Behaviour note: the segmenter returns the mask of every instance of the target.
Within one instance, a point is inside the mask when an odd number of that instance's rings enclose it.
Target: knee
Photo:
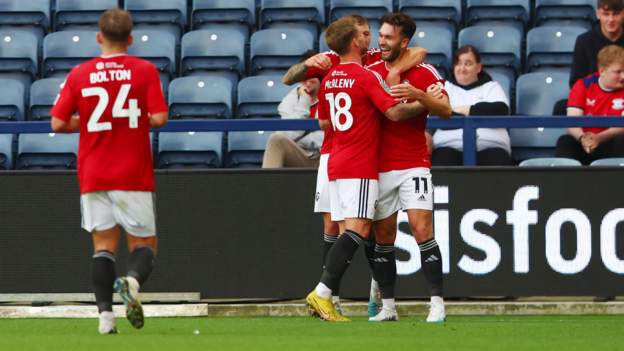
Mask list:
[[[558,149],[561,148],[565,148],[574,147],[578,145],[579,143],[575,138],[568,134],[564,134],[558,138],[556,146]]]
[[[133,252],[137,249],[143,247],[147,247],[151,249],[155,256],[157,249],[157,245],[158,241],[156,236],[149,237],[141,238],[136,237],[129,239],[127,244],[129,252]]]
[[[418,223],[410,226],[413,234],[418,244],[429,240],[433,238],[433,228],[431,223]]]
[[[341,232],[339,230],[339,226],[338,222],[336,222],[332,221],[329,215],[325,215],[323,216],[324,228],[324,233],[330,235],[337,235]]]

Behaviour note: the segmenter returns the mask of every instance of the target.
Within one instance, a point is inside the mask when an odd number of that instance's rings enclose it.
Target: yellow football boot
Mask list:
[[[349,322],[350,320],[339,313],[336,309],[330,298],[322,298],[316,294],[315,289],[307,295],[306,300],[307,304],[311,311],[314,311],[322,320],[334,322]]]

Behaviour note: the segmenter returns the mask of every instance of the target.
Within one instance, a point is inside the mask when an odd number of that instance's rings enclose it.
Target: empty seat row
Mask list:
[[[267,28],[278,23],[300,22],[321,26],[344,15],[356,13],[371,19],[378,19],[387,12],[402,11],[419,20],[444,20],[459,24],[464,20],[469,24],[485,20],[510,19],[528,23],[532,10],[530,0],[465,0],[464,4],[459,0],[275,0],[193,0],[191,5],[187,6],[186,0],[123,0],[123,7],[132,12],[136,24],[167,24],[183,30],[189,23],[193,29],[211,25],[228,24],[232,26]],[[51,16],[52,0],[3,0],[0,4],[0,24],[22,24],[35,25],[47,30],[53,22],[57,30],[69,26],[96,23],[100,13],[107,9],[118,5],[117,0],[57,0],[53,21]],[[595,0],[535,0],[535,22],[539,23],[550,20],[565,19],[575,19],[590,20],[594,19]]]
[[[231,132],[227,133],[219,132],[162,132],[158,134],[155,164],[157,168],[183,168],[192,167],[211,168],[226,167],[239,168],[260,167],[266,143],[272,132]],[[0,169],[76,169],[76,163],[79,134],[59,134],[51,133],[49,134],[19,134],[16,138],[11,134],[0,134]],[[14,152],[14,143],[18,146]]]

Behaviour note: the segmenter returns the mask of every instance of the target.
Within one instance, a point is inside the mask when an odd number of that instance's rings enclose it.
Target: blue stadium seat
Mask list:
[[[39,50],[38,40],[36,35],[27,31],[15,31],[8,29],[0,29],[0,72],[20,72],[28,74],[33,78],[37,76],[39,69],[38,64]]]
[[[250,132],[228,132],[227,151],[228,151],[227,158],[226,167],[233,168],[257,168],[261,167],[264,153],[267,141],[272,133],[270,132],[256,131]]]
[[[20,91],[23,91],[23,101],[25,102],[29,101],[30,87],[32,84],[33,80],[32,76],[28,73],[14,72],[0,72],[0,79],[9,79],[18,82],[21,87]]]
[[[3,91],[0,95],[0,120],[15,121],[13,120],[23,121],[25,116],[24,111],[24,88],[21,82],[14,79],[10,79],[0,78],[0,85]]]
[[[540,25],[547,21],[566,19],[573,19],[591,22],[595,21],[595,8],[596,0],[535,0],[535,22]]]
[[[51,118],[50,111],[61,89],[65,79],[63,78],[48,78],[35,81],[31,86],[30,89],[29,120],[47,120]]]
[[[452,22],[456,27],[459,26],[462,21],[461,0],[399,0],[398,7],[399,11],[412,17],[415,19],[419,28],[420,28],[421,20],[431,21],[429,20],[440,20]]]
[[[330,0],[330,22],[346,15],[357,14],[362,16],[373,22],[378,22],[381,17],[388,12],[393,12],[393,0]]]
[[[9,170],[13,168],[13,138],[14,138],[12,134],[0,134],[0,169]]]
[[[176,75],[177,69],[175,36],[166,30],[144,29],[135,29],[132,33],[134,40],[133,44],[129,48],[128,53],[148,60],[152,62],[159,71],[167,73],[170,76]]]
[[[255,12],[255,0],[193,0],[191,20],[193,29],[206,29],[205,26],[209,26],[210,30],[223,29],[224,24],[230,29],[237,28],[244,36],[247,40],[249,38],[250,28],[256,25]]]
[[[517,27],[503,24],[492,24],[467,27],[460,31],[458,37],[458,47],[470,44],[474,46],[481,52],[483,66],[500,66],[518,70],[521,62],[521,52],[523,33]]]
[[[223,132],[165,132],[159,133],[158,152],[158,160],[157,164],[158,168],[217,168],[221,166],[222,162],[223,136]]]
[[[470,24],[480,21],[487,20],[510,20],[519,21],[525,24],[529,22],[530,12],[530,0],[467,0],[466,5],[466,21]]]
[[[189,76],[176,79],[171,82],[169,89],[169,98],[170,116],[173,118],[228,118],[232,117],[232,98],[231,93],[232,89],[230,81],[224,78],[216,77]]]
[[[42,30],[46,31],[50,26],[50,16],[51,0],[2,0],[0,3],[0,25],[26,25],[39,27]]]
[[[79,135],[78,133],[62,134],[48,133],[50,134],[20,134],[18,137],[18,148],[16,164],[16,169],[75,169]]]
[[[252,36],[250,42],[250,58],[252,74],[276,74],[283,73],[293,64],[298,63],[303,53],[314,48],[314,39],[310,33],[301,29],[283,29],[268,29],[255,32]]]
[[[419,46],[427,49],[427,63],[434,65],[444,76],[448,76],[452,69],[452,57],[454,37],[453,29],[441,23],[433,22],[419,22],[416,32],[410,42],[409,46]]]
[[[108,9],[118,7],[118,0],[56,0],[56,9],[54,17],[54,26],[57,31],[70,26],[97,25],[99,18],[103,12]]]
[[[283,98],[292,88],[281,83],[281,76],[273,76],[263,75],[244,78],[239,82],[238,89],[238,103],[237,114],[238,118],[267,117],[278,117],[277,107]]]
[[[49,33],[44,39],[43,46],[43,76],[46,77],[62,75],[66,74],[76,65],[87,60],[100,55],[100,48],[96,40],[96,31],[72,30]]]
[[[548,158],[533,158],[525,160],[519,163],[519,167],[568,167],[583,166],[578,160],[568,158],[556,157],[550,157]]]
[[[567,98],[569,90],[568,82],[569,74],[557,72],[534,72],[520,76],[516,83],[516,114],[521,115],[546,116],[551,115],[555,102]],[[519,160],[536,157],[553,157],[557,139],[566,132],[564,128],[510,128],[509,130],[514,159]]]
[[[175,26],[183,30],[187,23],[187,4],[186,0],[125,0],[125,9],[130,11],[135,24],[167,24]]]
[[[613,158],[608,158],[598,159],[590,163],[590,166],[611,167],[624,167],[624,158],[619,157],[615,157]]]
[[[566,27],[560,26],[543,26],[537,27],[530,30],[527,35],[527,53],[526,66],[528,71],[532,71],[538,69],[548,69],[554,67],[569,67],[572,63],[572,57],[577,36],[585,32],[585,28],[578,26],[570,26]]]
[[[245,70],[245,44],[243,35],[239,32],[234,30],[196,30],[185,34],[182,39],[181,56],[181,74],[185,75],[195,71],[214,71],[218,70],[223,71],[233,71],[240,75],[244,74]]]
[[[310,22],[320,26],[325,23],[325,7],[324,0],[262,0],[259,15],[262,29],[267,25],[277,22]]]

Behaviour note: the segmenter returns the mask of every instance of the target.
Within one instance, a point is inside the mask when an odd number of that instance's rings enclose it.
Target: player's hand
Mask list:
[[[391,87],[390,91],[390,95],[394,97],[398,101],[410,101],[421,100],[426,93],[423,91],[415,87],[408,83],[403,83]]]
[[[444,87],[443,83],[439,82],[436,83],[431,85],[427,88],[426,92],[430,95],[435,98],[441,98],[445,95],[442,92]]]
[[[307,59],[304,63],[307,67],[314,67],[318,68],[322,70],[326,70],[330,69],[332,64],[331,60],[328,56],[323,53],[319,53]]]

